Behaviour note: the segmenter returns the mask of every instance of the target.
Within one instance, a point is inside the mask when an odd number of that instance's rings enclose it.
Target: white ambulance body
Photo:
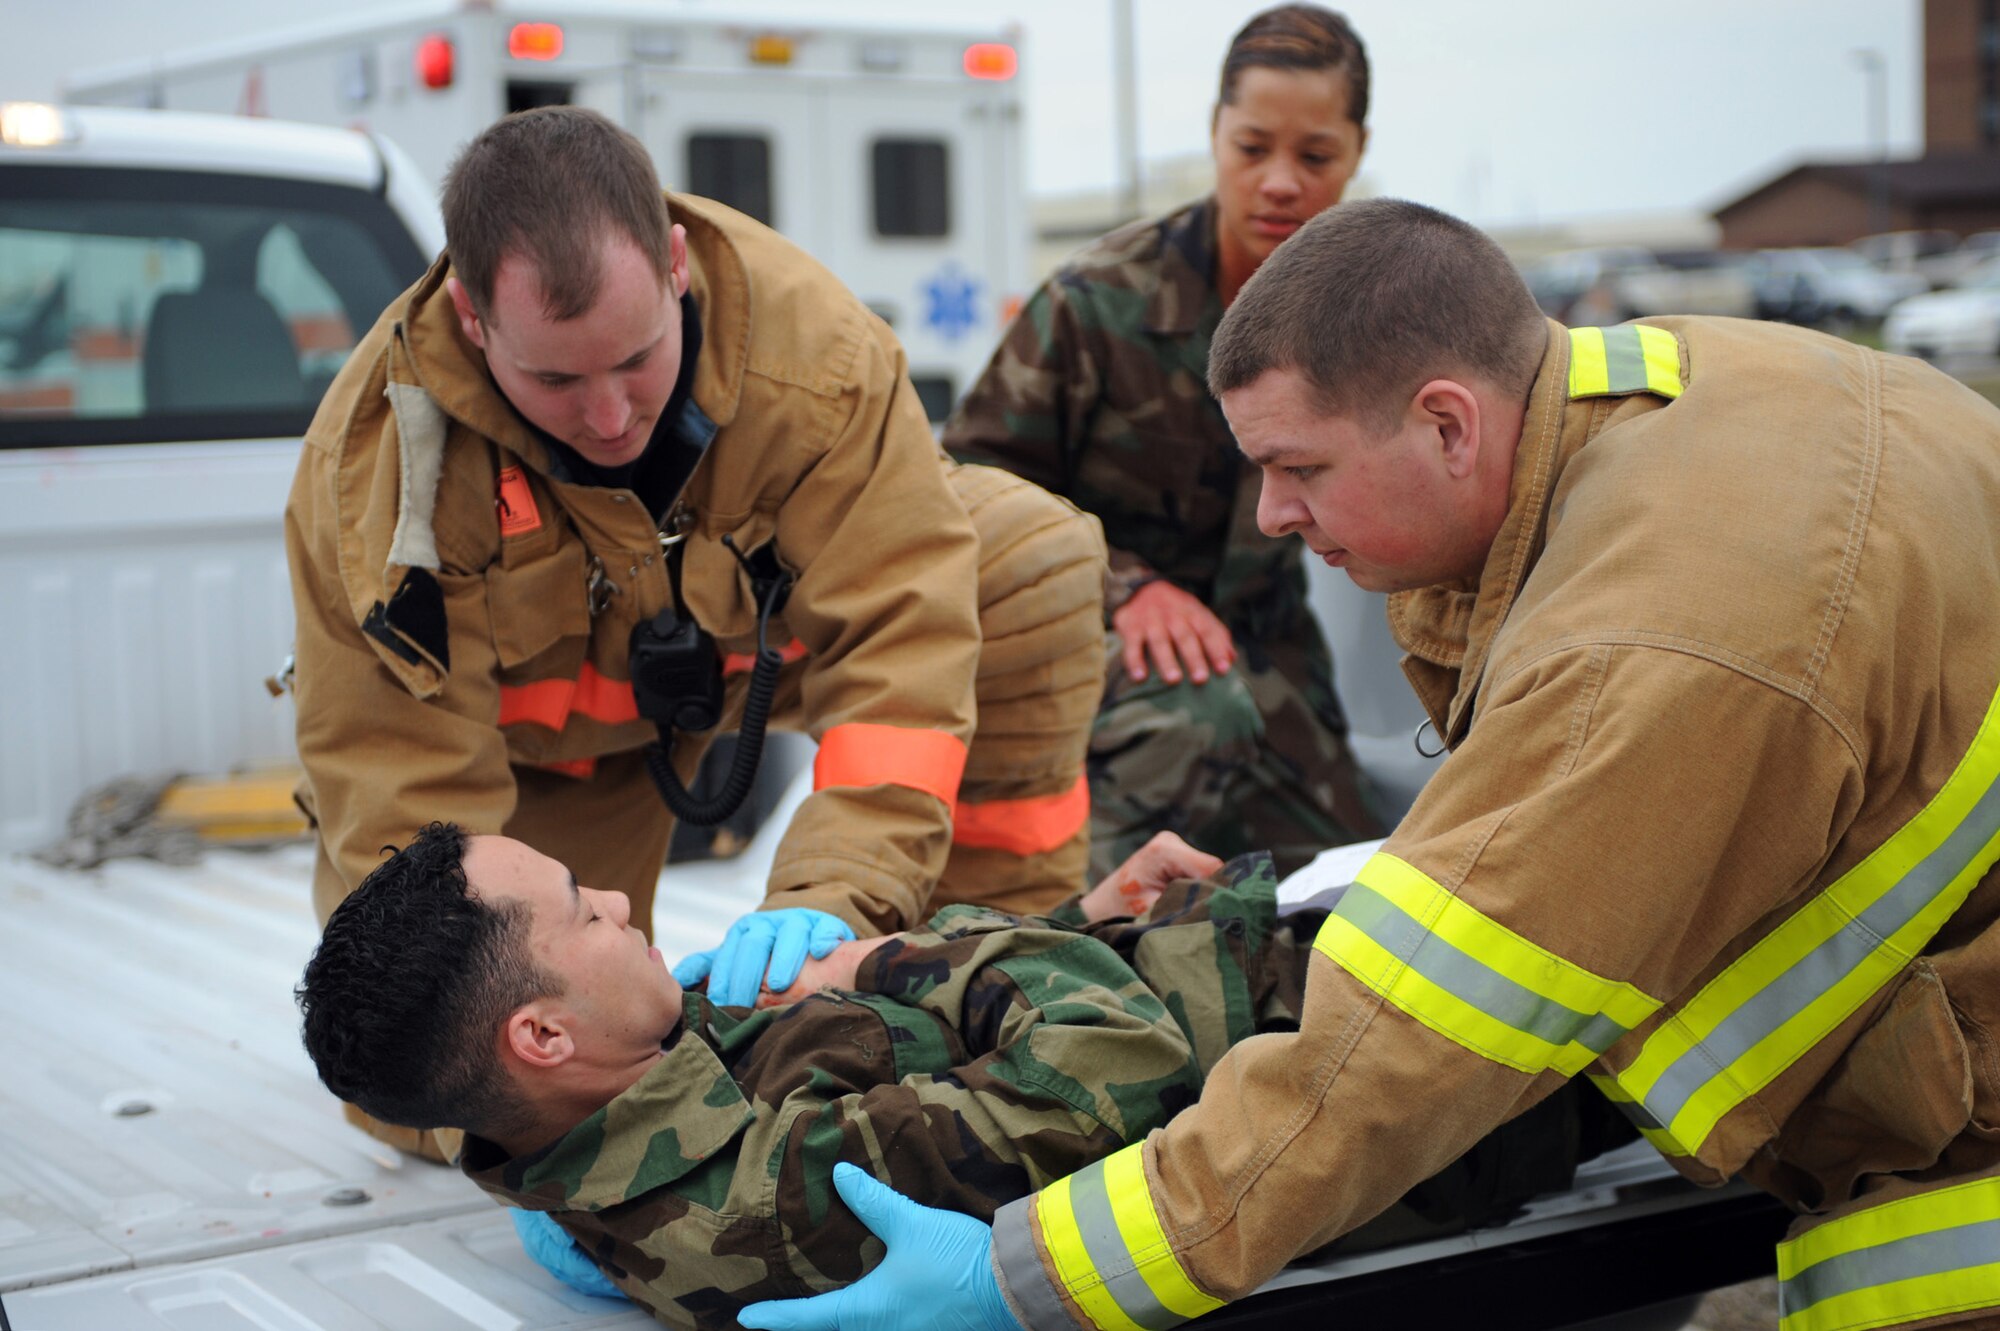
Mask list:
[[[99,70],[66,81],[70,102],[215,112],[370,129],[401,145],[435,183],[467,139],[508,111],[561,102],[592,107],[630,129],[646,144],[667,187],[715,198],[766,221],[813,253],[891,324],[908,352],[912,379],[935,421],[976,376],[1027,286],[1029,224],[1024,196],[1016,38],[1011,31],[835,25],[814,20],[761,21],[690,5],[625,8],[550,0],[467,0],[390,18],[341,22]]]

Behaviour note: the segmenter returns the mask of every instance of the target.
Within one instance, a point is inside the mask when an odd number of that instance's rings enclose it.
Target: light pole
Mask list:
[[[1133,0],[1113,0],[1113,39],[1115,106],[1120,179],[1120,224],[1137,219],[1142,213],[1141,171],[1138,142],[1138,116],[1135,67]]]
[[[1873,162],[1869,170],[1869,231],[1877,235],[1889,227],[1889,207],[1887,174],[1888,142],[1886,86],[1887,82],[1886,61],[1880,49],[1871,47],[1854,49],[1850,56],[1866,77]]]

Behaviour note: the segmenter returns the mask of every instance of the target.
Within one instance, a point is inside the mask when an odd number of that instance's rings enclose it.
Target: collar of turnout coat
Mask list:
[[[1389,595],[1387,612],[1395,639],[1412,657],[1459,674],[1458,695],[1451,700],[1449,730],[1459,733],[1469,719],[1470,703],[1497,631],[1506,618],[1546,541],[1549,500],[1565,463],[1589,438],[1590,405],[1573,414],[1567,390],[1570,339],[1565,328],[1551,319],[1542,366],[1530,389],[1511,481],[1509,509],[1477,581],[1441,584]]]
[[[524,1209],[597,1211],[629,1201],[674,1182],[729,1145],[751,1122],[755,1112],[713,1046],[699,1034],[705,1028],[726,1043],[736,1028],[759,1023],[735,1021],[697,994],[687,994],[686,1028],[638,1082],[556,1141],[534,1152],[510,1158],[495,1144],[468,1133],[461,1157],[461,1170],[482,1188]]]

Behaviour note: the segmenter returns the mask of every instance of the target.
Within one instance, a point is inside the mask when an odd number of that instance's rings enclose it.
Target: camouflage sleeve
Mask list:
[[[1086,284],[1065,282],[1059,273],[1037,290],[1011,324],[979,380],[961,400],[944,430],[943,445],[958,461],[1002,467],[1066,498],[1072,497],[1080,454],[1088,447],[1106,373],[1107,349],[1089,314]],[[1159,575],[1133,551],[1111,548],[1106,593],[1106,613],[1121,605],[1139,586]]]
[[[1302,910],[1280,915],[1276,898],[1277,874],[1270,854],[1255,852],[1234,858],[1208,878],[1176,880],[1140,917],[1117,917],[1081,927],[1129,961],[1147,985],[1169,1007],[1191,1043],[1204,1076],[1231,1047],[1254,1034],[1298,1029],[1310,956],[1325,910]]]
[[[847,1159],[916,1201],[989,1219],[998,1207],[1143,1137],[1199,1094],[1199,1075],[1189,1045],[1167,1009],[1118,955],[1097,940],[1066,930],[1018,926],[1010,916],[956,907],[870,956],[848,1002],[874,1012],[888,1036],[898,1077],[895,1083],[863,1088],[827,1086],[818,1072],[778,1110],[785,1130],[772,1159],[741,1162],[772,1177],[777,1220],[800,1291],[830,1289],[858,1278],[880,1258],[882,1247],[838,1201],[830,1185],[832,1164]],[[830,1061],[801,1049],[799,1061],[823,1068]]]

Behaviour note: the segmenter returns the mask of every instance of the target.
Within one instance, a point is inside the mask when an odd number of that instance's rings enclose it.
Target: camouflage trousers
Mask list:
[[[1100,880],[1158,831],[1173,831],[1204,851],[1226,858],[1254,850],[1270,851],[1281,875],[1295,871],[1326,847],[1379,836],[1386,830],[1377,796],[1356,763],[1343,732],[1328,724],[1301,688],[1259,653],[1243,651],[1230,671],[1201,684],[1164,682],[1156,671],[1134,682],[1122,667],[1122,637],[1108,636],[1106,690],[1094,723],[1086,762],[1091,792],[1091,879]]]

